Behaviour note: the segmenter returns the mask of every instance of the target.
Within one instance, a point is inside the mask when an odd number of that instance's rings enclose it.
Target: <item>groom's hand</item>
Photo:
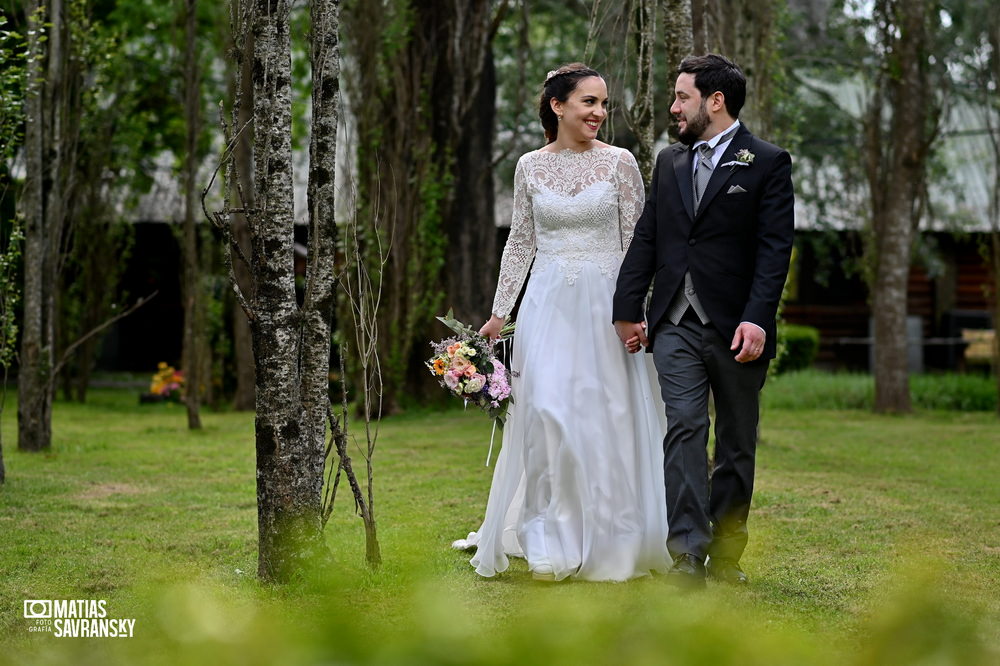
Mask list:
[[[735,357],[736,361],[742,363],[753,361],[759,358],[763,352],[766,335],[761,327],[749,322],[741,322],[736,331],[731,346],[731,351],[740,350]]]
[[[619,320],[614,322],[617,335],[623,344],[627,352],[632,353],[638,352],[641,346],[648,346],[648,340],[645,333],[645,322],[638,323]]]

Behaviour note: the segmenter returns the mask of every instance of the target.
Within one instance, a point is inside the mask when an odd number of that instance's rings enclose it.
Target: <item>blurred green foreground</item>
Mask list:
[[[763,417],[750,545],[743,562],[752,579],[748,590],[710,584],[705,593],[679,597],[660,576],[621,584],[533,584],[520,560],[495,580],[480,579],[449,543],[479,525],[493,469],[483,467],[490,431],[488,420],[473,411],[410,412],[383,422],[375,464],[375,498],[385,565],[374,573],[364,568],[362,527],[343,488],[327,531],[334,562],[290,587],[266,587],[256,582],[253,416],[245,413],[204,414],[205,431],[187,432],[182,405],[138,406],[133,392],[95,391],[89,405],[56,404],[53,453],[32,456],[15,451],[12,418],[3,421],[8,483],[0,488],[0,664],[1000,664],[1000,461],[995,414],[928,411],[905,417],[878,417],[867,412],[788,407],[803,390],[793,375],[770,380]],[[29,631],[24,600],[105,599],[108,617],[136,619],[133,638],[63,638]]]

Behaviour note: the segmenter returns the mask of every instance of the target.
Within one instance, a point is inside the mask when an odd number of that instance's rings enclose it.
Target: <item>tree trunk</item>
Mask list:
[[[868,246],[873,250],[872,307],[874,315],[875,375],[875,410],[879,412],[907,412],[911,410],[907,355],[907,287],[913,238],[919,219],[919,207],[929,146],[927,89],[929,81],[923,61],[926,56],[928,9],[926,0],[897,3],[890,0],[883,0],[876,5],[876,16],[881,17],[884,40],[885,60],[882,67],[882,80],[867,117],[867,173],[872,199],[873,236]],[[885,108],[891,110],[887,133],[880,128]]]
[[[50,152],[50,141],[55,135],[48,116],[55,106],[50,91],[59,79],[61,58],[61,17],[59,0],[53,0],[50,16],[38,17],[39,1],[31,0],[28,4],[28,92],[25,102],[25,143],[26,181],[23,195],[25,226],[22,346],[18,379],[18,449],[28,451],[48,450],[51,446],[51,411],[53,395],[52,379],[54,331],[54,284],[55,258],[52,253],[53,218],[46,199],[51,179],[59,175],[58,152]],[[43,22],[52,22],[47,41],[41,41]],[[48,75],[42,70],[47,58],[49,65]]]
[[[1000,416],[1000,137],[998,133],[999,128],[994,125],[995,95],[996,86],[1000,84],[1000,18],[994,12],[989,15],[986,32],[991,49],[984,73],[984,80],[981,88],[984,94],[983,105],[986,126],[988,130],[993,154],[993,182],[991,187],[989,208],[990,226],[992,289],[994,302],[993,325],[994,331],[993,370],[998,392],[997,412]]]
[[[54,357],[62,359],[66,349],[77,343],[59,374],[66,399],[85,403],[90,380],[101,346],[102,334],[90,336],[78,343],[85,335],[116,315],[115,303],[131,242],[132,225],[119,219],[107,199],[108,179],[101,176],[108,172],[112,149],[108,145],[112,140],[112,126],[89,129],[87,138],[81,141],[71,176],[77,184],[66,218],[73,221],[72,247],[68,249],[58,280],[59,305],[56,322],[58,347]]]
[[[59,325],[63,350],[116,314],[114,307],[119,281],[124,271],[124,259],[130,244],[129,235],[131,231],[128,224],[115,219],[115,214],[103,199],[105,183],[100,179],[100,173],[106,166],[105,156],[94,156],[89,147],[81,150],[76,176],[83,190],[77,198],[86,202],[74,207],[70,215],[76,222],[69,267],[59,279],[61,300],[71,305],[61,308]],[[95,335],[84,340],[73,354],[72,374],[67,367],[61,371],[65,377],[72,380],[72,400],[85,403],[90,380],[100,348],[102,335]]]
[[[287,581],[302,570],[304,563],[327,553],[321,529],[323,442],[317,442],[313,411],[302,402],[303,383],[300,378],[300,344],[303,318],[315,326],[315,317],[299,312],[296,302],[293,247],[294,231],[291,137],[291,59],[288,0],[255,0],[253,59],[256,209],[252,223],[252,269],[257,287],[251,331],[256,362],[256,430],[259,545],[258,576],[267,581]],[[315,306],[321,308],[322,291],[316,286]],[[329,356],[329,335],[325,339]]]
[[[494,209],[493,171],[491,160],[486,157],[493,155],[493,131],[495,116],[496,88],[494,64],[491,49],[485,49],[478,93],[470,109],[466,127],[475,131],[462,132],[455,155],[455,176],[454,191],[471,195],[454,197],[448,218],[452,223],[447,225],[450,251],[445,271],[445,289],[449,307],[453,308],[457,316],[472,323],[486,318],[492,302],[491,295],[495,287],[496,228],[493,223]]]
[[[667,58],[667,69],[665,77],[666,84],[671,92],[668,98],[672,99],[674,86],[677,76],[677,68],[684,57],[695,53],[693,24],[692,23],[692,0],[661,0],[661,9],[663,20],[663,29]],[[671,113],[668,123],[668,133],[672,141],[679,141],[677,119]]]
[[[712,31],[715,27],[712,14],[713,0],[690,0],[692,28],[692,53],[696,55],[703,55],[717,48]]]
[[[56,320],[57,342],[55,357],[62,359],[66,349],[116,314],[114,305],[131,243],[132,226],[119,215],[115,193],[119,191],[125,161],[130,150],[121,145],[121,127],[128,124],[134,100],[123,88],[130,85],[116,76],[115,54],[98,53],[96,37],[88,3],[75,0],[68,5],[67,66],[62,80],[64,127],[59,140],[64,147],[62,162],[65,173],[61,197],[64,202],[64,247],[58,251],[58,300]],[[67,400],[84,401],[102,336],[94,335],[78,345],[60,372]],[[116,99],[115,114],[102,111],[103,100]]]
[[[706,0],[705,19],[709,36],[708,48],[727,56],[739,65],[747,79],[747,92],[746,103],[740,117],[757,135],[773,141],[773,84],[781,64],[777,46],[776,24],[778,7],[777,0]]]
[[[997,224],[1000,219],[1000,214],[994,211],[993,220],[993,229],[991,233],[991,248],[994,304],[993,321],[994,334],[993,357],[993,372],[997,387],[998,400],[996,408],[1000,416],[1000,229]],[[1000,160],[997,160],[995,167],[997,174],[995,178],[993,200],[996,205],[1000,190]]]
[[[245,312],[237,305],[233,306],[233,315],[234,359],[236,379],[236,386],[233,401],[233,408],[238,411],[252,411],[255,407],[255,363],[249,324]],[[237,213],[234,223],[234,233],[235,241],[245,248],[250,248],[250,234],[246,216]],[[249,294],[252,290],[250,273],[243,261],[238,261],[233,265],[236,276],[242,288]],[[243,161],[238,147],[234,159]],[[248,155],[245,163],[252,162],[252,155]]]
[[[76,402],[85,403],[94,361],[97,351],[97,339],[93,338],[82,344],[77,355],[78,360],[77,373],[74,381],[73,392],[73,398]]]
[[[185,400],[189,429],[201,429],[200,413],[201,387],[203,380],[205,336],[202,298],[201,294],[197,230],[195,222],[195,213],[197,202],[197,149],[201,107],[200,80],[198,69],[196,36],[197,0],[185,0],[185,16],[184,107],[186,131],[185,143],[184,182],[185,209],[183,227],[183,281],[184,311],[183,366],[185,381]]]
[[[301,391],[300,396],[305,417],[304,437],[310,452],[310,477],[318,480],[317,497],[321,492],[326,451],[327,417],[330,412],[330,363],[333,315],[335,306],[336,260],[338,244],[338,229],[336,219],[336,168],[337,134],[340,111],[340,0],[313,0],[311,11],[312,123],[310,141],[310,162],[308,183],[309,229],[305,292],[302,305]],[[371,498],[372,480],[369,475],[369,502],[358,506],[365,526],[367,559],[372,568],[380,565],[381,559]]]
[[[656,16],[656,0],[634,0],[630,15],[631,37],[636,49],[637,73],[635,100],[626,117],[636,139],[635,153],[640,172],[647,187],[650,183],[654,164],[653,145],[655,138],[655,119],[653,111],[654,51]]]
[[[253,126],[247,124],[253,117],[253,87],[251,67],[251,59],[244,57],[232,78],[232,96],[235,97],[236,77],[240,78],[239,88],[243,97],[238,112],[237,127],[248,127],[236,140],[233,152],[236,176],[239,180],[239,188],[234,189],[232,205],[236,207],[254,208],[253,154],[252,146]],[[233,309],[233,320],[234,358],[236,381],[234,408],[239,411],[252,411],[255,407],[255,364],[250,329],[245,312],[237,304]],[[247,217],[242,213],[235,213],[233,223],[233,234],[235,242],[246,252],[250,252],[251,240]],[[253,280],[246,262],[236,259],[233,264],[234,273],[240,289],[253,297]],[[252,51],[253,35],[246,35],[246,52]]]
[[[396,13],[394,3],[356,3],[346,19],[359,66],[354,98],[365,101],[364,112],[358,115],[359,214],[372,232],[364,241],[363,258],[376,266],[380,249],[391,248],[375,289],[381,289],[379,355],[385,375],[384,410],[391,413],[404,393],[418,394],[431,384],[422,363],[433,317],[452,305],[458,318],[471,322],[485,320],[492,300],[492,278],[496,269],[492,207],[483,204],[493,196],[489,153],[481,154],[474,173],[463,169],[472,165],[459,158],[466,145],[477,148],[490,143],[494,123],[482,123],[478,116],[494,25],[492,3],[486,1],[433,0],[415,5],[411,10]],[[400,39],[388,44],[382,36],[389,27],[402,31]],[[345,304],[337,321],[351,320]],[[451,247],[473,248],[468,257]],[[398,25],[397,13],[410,19],[408,24]],[[351,368],[352,381],[358,376],[358,368]]]

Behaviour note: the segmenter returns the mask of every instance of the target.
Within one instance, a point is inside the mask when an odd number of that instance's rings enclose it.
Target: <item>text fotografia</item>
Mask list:
[[[48,632],[59,638],[132,638],[136,620],[132,618],[108,618],[106,600],[24,600],[24,618],[30,621],[29,632]]]

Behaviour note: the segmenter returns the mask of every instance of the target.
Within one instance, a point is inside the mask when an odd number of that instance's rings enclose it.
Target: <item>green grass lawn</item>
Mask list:
[[[384,565],[374,573],[364,567],[363,529],[344,493],[327,530],[334,563],[295,584],[274,588],[256,582],[256,526],[252,414],[203,413],[204,431],[188,433],[183,408],[177,405],[138,406],[135,392],[94,390],[87,405],[56,403],[51,454],[17,453],[11,404],[3,424],[8,479],[0,497],[0,664],[43,664],[582,663],[771,664],[996,663],[1000,655],[1000,431],[994,413],[925,412],[903,417],[876,416],[866,412],[782,408],[781,392],[800,390],[780,377],[770,383],[763,415],[750,545],[743,561],[753,581],[746,590],[711,584],[703,594],[680,596],[659,577],[618,584],[531,582],[522,560],[494,580],[480,579],[449,543],[479,526],[493,470],[483,467],[490,431],[486,417],[472,411],[412,412],[383,421],[375,463],[375,497]],[[105,599],[109,617],[136,618],[134,639],[72,639],[32,633],[22,612],[25,599]]]

